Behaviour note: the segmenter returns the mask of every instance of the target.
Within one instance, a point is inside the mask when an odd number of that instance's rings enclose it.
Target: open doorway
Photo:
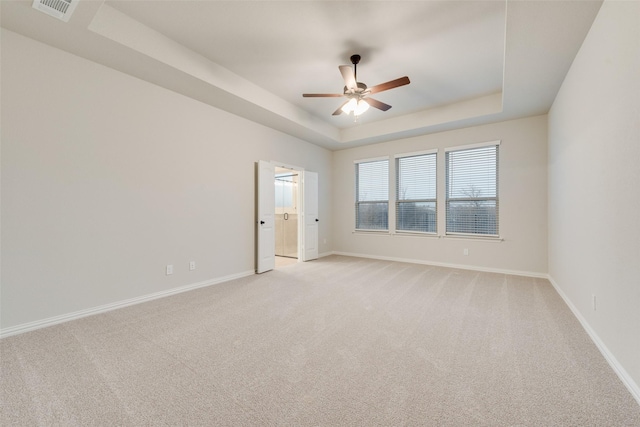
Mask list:
[[[275,268],[283,267],[297,262],[299,257],[300,215],[300,171],[283,167],[275,167],[275,213],[274,217],[275,235]]]
[[[310,261],[318,258],[318,234],[319,230],[318,201],[318,173],[291,166],[260,160],[256,164],[256,272],[260,274],[275,268],[276,230],[275,222],[276,210],[275,182],[276,173],[284,175],[298,175],[294,185],[293,176],[290,184],[281,184],[291,187],[291,205],[295,200],[295,209],[291,206],[286,220],[293,220],[293,211],[297,214],[298,222],[297,227],[293,227],[297,232],[297,238],[293,239],[295,250],[286,252],[296,253],[295,258],[281,257],[295,262],[302,261]],[[285,209],[278,211],[284,214]],[[285,201],[280,204],[284,207]]]

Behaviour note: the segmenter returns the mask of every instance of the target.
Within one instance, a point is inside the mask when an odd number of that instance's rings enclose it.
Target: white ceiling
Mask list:
[[[1,1],[2,26],[19,33],[331,149],[338,149],[547,112],[600,6],[601,1],[296,1],[141,1],[131,0],[81,1],[68,24],[31,9],[31,0]],[[352,53],[363,56],[358,68],[358,80],[371,86],[407,75],[412,84],[376,94],[375,98],[393,106],[387,113],[372,108],[354,123],[352,116],[330,114],[343,102],[338,98],[302,98],[301,93],[341,93],[344,84],[337,66],[348,64]]]

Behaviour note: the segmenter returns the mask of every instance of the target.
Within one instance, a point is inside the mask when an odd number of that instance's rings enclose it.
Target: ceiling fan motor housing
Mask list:
[[[358,87],[352,90],[351,90],[345,86],[344,87],[344,94],[348,96],[351,95],[359,94],[360,95],[364,95],[366,90],[368,88],[366,84],[360,82],[356,82],[357,86]]]

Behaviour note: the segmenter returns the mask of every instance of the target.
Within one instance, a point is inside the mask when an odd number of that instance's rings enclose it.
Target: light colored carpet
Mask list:
[[[334,256],[269,272],[0,340],[2,379],[0,425],[13,425],[185,425],[396,426],[400,425],[467,426],[640,426],[640,409],[547,280],[346,257]]]

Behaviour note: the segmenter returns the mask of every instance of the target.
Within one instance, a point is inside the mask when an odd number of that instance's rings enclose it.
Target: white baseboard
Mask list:
[[[339,255],[363,258],[377,259],[380,260],[400,262],[427,265],[477,271],[499,273],[513,275],[539,278],[548,279],[548,274],[542,273],[494,268],[459,264],[437,262],[403,258],[381,256],[344,252],[335,251],[331,254]]]
[[[251,270],[218,278],[191,284],[159,292],[99,306],[32,322],[18,325],[0,330],[0,339],[6,337],[23,333],[77,319],[133,305],[138,304],[192,290],[213,285],[248,276],[255,274],[255,270]]]
[[[563,291],[551,276],[548,278],[552,285],[573,313],[596,346],[614,371],[638,403],[640,406],[640,388],[617,360],[597,334],[591,327],[588,322]]]

